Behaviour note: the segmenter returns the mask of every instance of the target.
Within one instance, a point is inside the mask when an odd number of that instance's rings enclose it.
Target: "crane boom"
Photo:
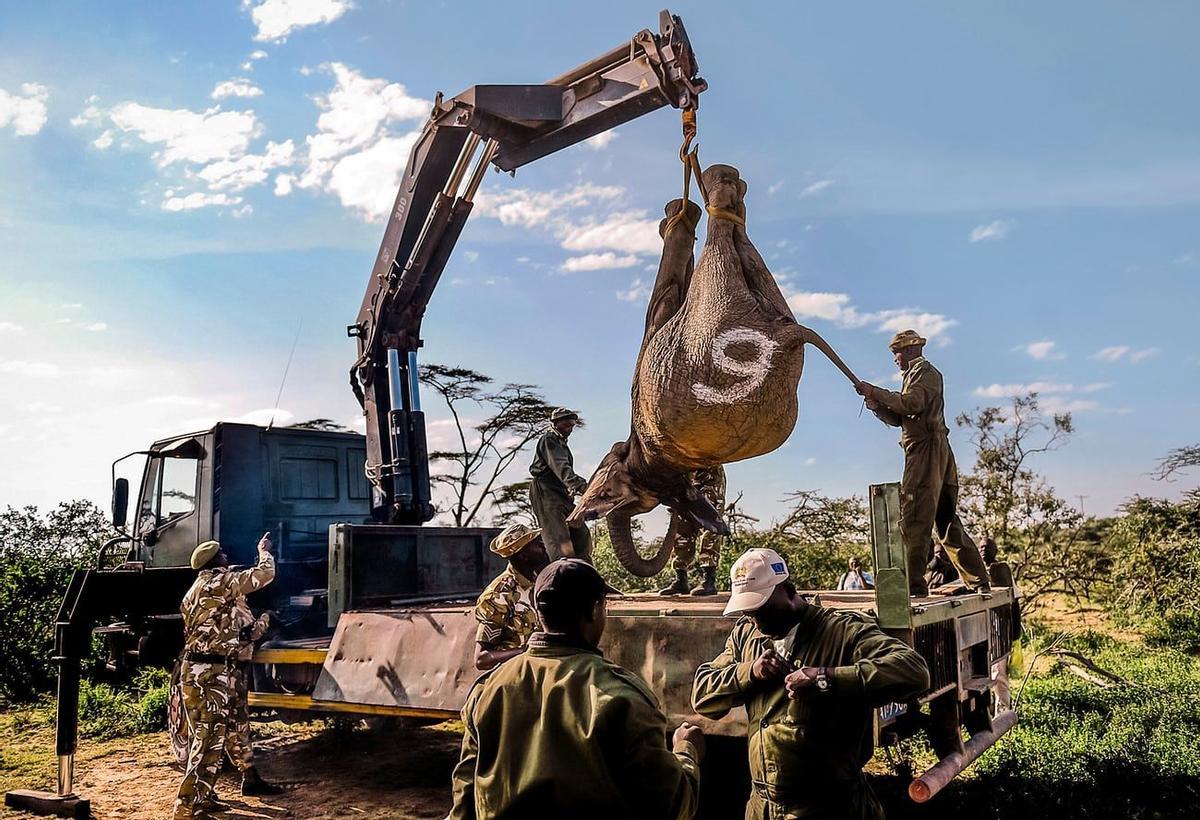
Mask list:
[[[658,35],[646,28],[615,48],[546,83],[537,85],[477,85],[446,101],[439,93],[430,116],[411,152],[356,322],[348,327],[348,335],[358,339],[358,357],[350,371],[350,382],[366,416],[367,475],[373,486],[372,517],[383,523],[420,524],[433,517],[423,412],[420,407],[416,353],[421,346],[420,329],[426,307],[465,224],[488,165],[507,172],[665,106],[694,110],[707,83],[699,77],[696,61],[680,17],[661,11]]]

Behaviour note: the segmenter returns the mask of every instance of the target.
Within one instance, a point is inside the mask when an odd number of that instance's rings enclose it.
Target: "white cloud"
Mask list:
[[[773,196],[777,193],[783,188],[785,184],[785,180],[779,180],[769,186],[767,191],[769,196]]]
[[[330,63],[321,66],[337,80],[333,91],[314,100],[322,111],[317,121],[317,133],[306,137],[307,153],[305,170],[296,182],[301,188],[322,189],[336,194],[345,206],[353,208],[368,220],[381,220],[389,213],[411,148],[420,132],[416,129],[397,135],[386,127],[394,123],[424,119],[432,108],[432,102],[410,96],[403,85],[369,78],[341,63]]]
[[[113,130],[107,129],[91,143],[94,147],[100,150],[105,150],[113,144],[114,140]]]
[[[46,362],[35,362],[19,360],[0,361],[0,374],[6,374],[37,378],[55,378],[61,374],[61,370],[57,364]]]
[[[195,407],[210,408],[217,407],[218,403],[210,400],[192,396],[171,394],[146,398],[143,403],[150,406],[187,407]]]
[[[1015,396],[1033,392],[1041,394],[1057,394],[1075,392],[1075,385],[1068,383],[1042,382],[1000,384],[996,383],[983,387],[976,387],[973,392],[974,396],[989,398],[1001,398]]]
[[[476,198],[473,213],[477,216],[496,218],[505,226],[546,227],[563,231],[573,227],[565,216],[568,211],[587,207],[616,200],[624,194],[624,188],[617,186],[605,186],[583,183],[570,188],[548,191],[535,191],[518,188],[506,189],[499,192],[483,191]]]
[[[465,250],[463,253],[463,257],[467,263],[472,264],[478,261],[480,255],[478,251],[470,250]]]
[[[415,131],[398,137],[383,137],[365,149],[342,158],[334,165],[326,187],[337,195],[342,205],[355,210],[367,220],[382,221],[392,208],[409,154],[419,134]]]
[[[562,265],[562,270],[568,272],[576,272],[627,268],[637,265],[639,260],[636,255],[618,255],[610,252],[592,253],[581,256],[567,258]]]
[[[252,71],[254,68],[254,63],[267,57],[268,53],[264,50],[258,49],[250,53],[245,61],[240,66],[243,71]]]
[[[294,183],[296,179],[294,175],[290,174],[280,174],[275,177],[274,195],[278,197],[286,196],[290,194],[293,188]]]
[[[1065,358],[1064,355],[1055,351],[1056,343],[1052,340],[1045,340],[1031,343],[1024,347],[1025,352],[1032,358],[1038,360],[1056,359],[1057,360]]]
[[[615,131],[609,130],[598,134],[585,140],[584,145],[593,150],[602,150],[608,146],[618,135]]]
[[[98,332],[105,331],[109,328],[106,322],[93,322],[87,324],[81,325],[82,329],[93,332]]]
[[[628,289],[617,291],[616,295],[619,300],[629,302],[641,302],[648,298],[651,292],[652,288],[651,284],[645,282],[640,278],[635,278]]]
[[[268,142],[264,154],[247,154],[236,159],[219,160],[204,167],[196,175],[207,183],[210,190],[222,190],[241,191],[265,182],[271,170],[292,164],[294,153],[294,144],[290,139],[282,143]]]
[[[130,101],[116,105],[108,114],[112,122],[123,131],[132,133],[148,144],[161,145],[163,149],[154,156],[160,167],[183,161],[201,163],[232,158],[244,154],[252,140],[261,134],[262,129],[253,111],[225,111],[215,108],[200,112],[183,109],[164,109],[145,106]]]
[[[21,86],[19,93],[12,94],[0,87],[0,129],[11,126],[16,136],[31,136],[37,134],[47,122],[47,112],[48,90],[45,86],[35,83],[26,83]]]
[[[601,220],[588,220],[580,224],[564,226],[560,234],[561,245],[565,250],[577,251],[610,250],[630,254],[656,254],[662,252],[662,240],[658,233],[659,219],[647,218],[641,209],[608,214]]]
[[[208,194],[201,192],[194,192],[183,196],[172,196],[164,200],[161,205],[162,209],[172,212],[188,211],[206,207],[219,206],[231,206],[241,204],[242,197],[230,196],[224,193]]]
[[[229,97],[248,98],[262,96],[264,92],[249,80],[244,78],[235,78],[217,84],[211,93],[212,100],[221,100]]]
[[[1041,409],[1049,413],[1070,413],[1094,411],[1100,409],[1099,403],[1093,400],[1077,399],[1070,399],[1062,396],[1052,395],[1046,397],[1039,402]]]
[[[22,333],[25,329],[22,325],[7,321],[0,321],[0,333]]]
[[[807,466],[813,466],[817,463],[817,459],[814,457],[810,457],[805,459],[804,464]]]
[[[969,236],[969,242],[974,243],[982,241],[996,241],[1004,239],[1008,234],[1013,226],[1012,222],[1008,220],[995,220],[993,222],[979,225],[973,228]]]
[[[332,22],[341,16],[352,7],[349,0],[264,0],[251,8],[251,17],[257,28],[254,39],[258,41],[283,40],[293,31],[299,28]]]
[[[1112,363],[1123,361],[1127,361],[1133,365],[1158,355],[1161,351],[1156,347],[1149,347],[1137,350],[1132,349],[1130,345],[1116,345],[1103,348],[1094,353],[1091,358],[1102,361]]]
[[[822,179],[808,185],[799,193],[798,198],[803,199],[817,194],[829,188],[834,184],[834,180],[830,179]]]
[[[910,308],[888,309],[870,312],[859,311],[852,303],[849,295],[842,293],[794,291],[787,293],[788,304],[799,319],[816,318],[831,321],[845,328],[872,326],[879,332],[913,329],[929,340],[942,344],[949,343],[945,333],[959,322],[940,313],[932,313]]]

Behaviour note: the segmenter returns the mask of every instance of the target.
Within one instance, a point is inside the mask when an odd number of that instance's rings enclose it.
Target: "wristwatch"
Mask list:
[[[832,683],[828,675],[828,671],[826,667],[820,667],[817,671],[815,679],[815,684],[818,692],[825,693],[829,692],[832,687]]]

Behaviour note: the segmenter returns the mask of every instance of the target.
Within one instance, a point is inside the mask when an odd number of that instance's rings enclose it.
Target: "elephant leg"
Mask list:
[[[647,311],[643,345],[680,309],[686,296],[694,266],[695,228],[701,215],[700,208],[694,202],[675,199],[669,202],[665,208],[666,217],[660,223],[659,230],[664,242],[663,251]]]

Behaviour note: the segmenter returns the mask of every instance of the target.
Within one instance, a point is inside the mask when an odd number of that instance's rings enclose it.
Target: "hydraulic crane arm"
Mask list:
[[[366,416],[367,475],[374,487],[373,517],[380,522],[418,524],[432,519],[424,420],[420,407],[416,359],[422,319],[428,303],[468,217],[488,164],[507,172],[667,105],[686,110],[697,108],[699,94],[706,89],[680,17],[661,11],[659,34],[643,29],[625,43],[561,76],[541,85],[477,85],[447,101],[439,93],[430,117],[411,153],[356,322],[348,327],[348,334],[358,339],[358,358],[350,371],[350,382]]]

